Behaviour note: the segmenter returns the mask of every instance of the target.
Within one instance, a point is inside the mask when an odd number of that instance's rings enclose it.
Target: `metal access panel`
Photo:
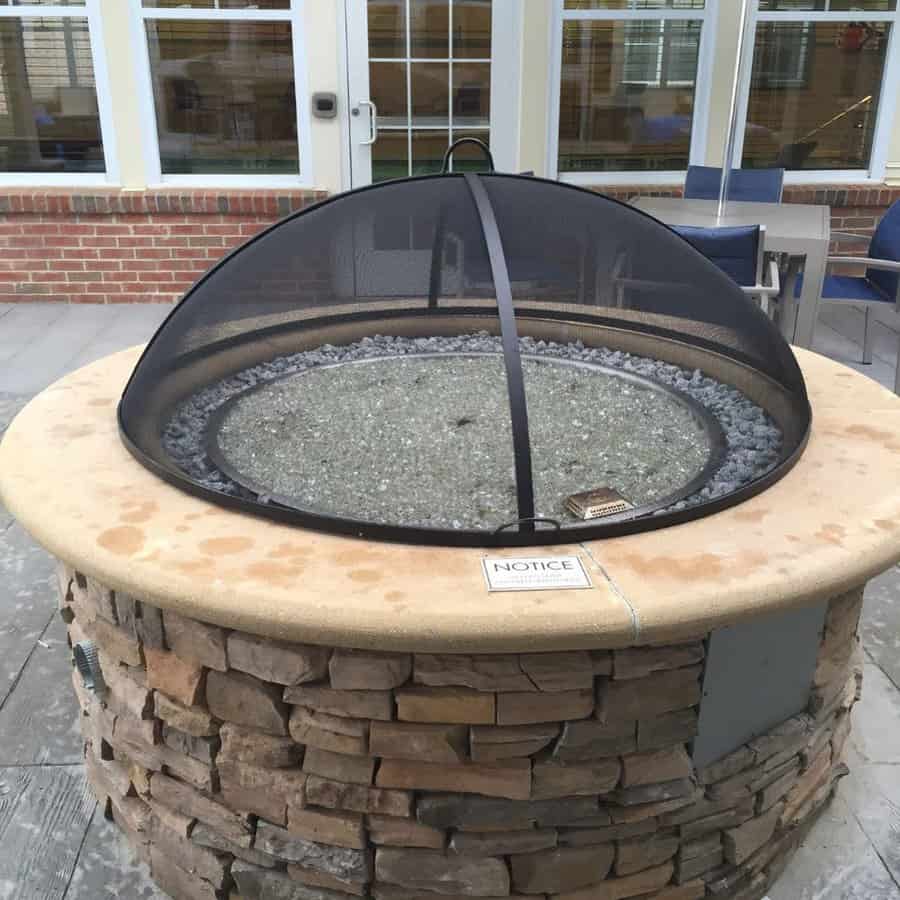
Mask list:
[[[828,601],[817,604],[714,630],[709,640],[699,719],[699,732],[692,748],[695,766],[704,766],[726,755],[746,742],[807,707]]]

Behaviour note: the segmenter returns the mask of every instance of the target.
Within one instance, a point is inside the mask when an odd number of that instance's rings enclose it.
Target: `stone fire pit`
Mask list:
[[[900,558],[900,400],[862,376],[813,354],[797,351],[813,405],[813,427],[806,452],[784,479],[744,504],[677,527],[585,544],[528,548],[528,557],[577,556],[591,579],[589,590],[488,593],[482,572],[482,558],[521,556],[521,551],[377,543],[304,530],[210,505],[159,480],[132,458],[119,441],[114,407],[138,354],[128,350],[76,372],[39,395],[12,423],[0,448],[0,489],[7,507],[60,563],[60,608],[73,644],[94,641],[106,689],[94,694],[75,671],[88,777],[99,801],[162,888],[177,899],[325,900],[551,896],[570,900],[762,898],[847,771],[841,756],[861,683],[856,630],[864,583]]]

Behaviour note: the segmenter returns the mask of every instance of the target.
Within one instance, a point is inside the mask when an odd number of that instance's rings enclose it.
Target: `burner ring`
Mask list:
[[[556,366],[604,376],[652,392],[687,414],[696,425],[707,447],[705,464],[694,475],[682,484],[647,502],[635,503],[632,509],[602,517],[604,523],[622,522],[653,515],[695,494],[704,487],[726,458],[728,447],[726,435],[714,415],[694,398],[653,378],[606,365],[562,357],[523,353],[523,362]],[[321,365],[267,379],[231,397],[221,404],[210,417],[205,430],[205,451],[216,468],[240,487],[271,505],[301,513],[323,510],[264,483],[231,458],[222,444],[223,428],[238,406],[250,397],[292,379],[301,379],[311,374],[341,368],[367,366],[398,361],[481,359],[501,358],[498,353],[445,351],[376,356]],[[367,527],[390,523],[370,516],[356,518],[346,510],[327,507],[326,512]],[[575,519],[563,524],[563,529],[584,524],[583,520]],[[422,523],[401,521],[394,524],[414,529]],[[511,511],[499,510],[497,522],[505,521]],[[470,523],[478,527],[496,531],[494,524]],[[544,517],[559,515],[558,509],[544,512]]]

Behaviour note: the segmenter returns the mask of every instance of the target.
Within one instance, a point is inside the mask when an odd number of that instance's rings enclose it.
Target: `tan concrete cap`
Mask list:
[[[788,475],[761,495],[729,510],[681,526],[581,545],[491,551],[378,543],[314,532],[219,508],[168,485],[135,461],[118,439],[116,405],[140,350],[135,348],[103,359],[62,379],[33,399],[12,422],[0,447],[0,497],[38,543],[79,570],[116,589],[206,621],[282,639],[365,648],[480,652],[570,649],[664,642],[704,633],[713,627],[812,601],[862,583],[900,559],[900,399],[862,375],[813,353],[797,350],[815,411],[811,438],[803,457]],[[482,576],[483,557],[577,554],[589,570],[595,587],[589,590],[489,593]]]

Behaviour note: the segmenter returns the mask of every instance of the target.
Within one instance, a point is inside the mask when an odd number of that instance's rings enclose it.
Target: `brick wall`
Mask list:
[[[199,276],[230,250],[286,214],[315,202],[326,194],[307,191],[283,192],[128,192],[116,191],[84,193],[45,190],[2,193],[0,202],[0,302],[27,301],[93,303],[145,302],[173,302],[180,298]]]
[[[143,302],[175,302],[196,279],[227,252],[284,215],[324,198],[324,191],[97,191],[86,193],[57,190],[26,190],[0,192],[0,302],[28,301],[94,303]],[[849,186],[786,187],[784,201],[831,205],[833,229],[869,234],[887,207],[900,198],[900,188]],[[681,196],[681,187],[645,186],[606,187],[603,192],[624,201],[636,195]]]

